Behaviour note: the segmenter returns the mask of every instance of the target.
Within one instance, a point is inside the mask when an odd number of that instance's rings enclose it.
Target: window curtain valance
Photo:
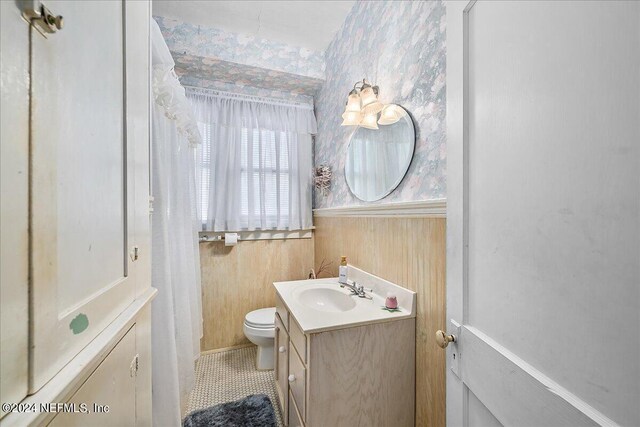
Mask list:
[[[188,97],[194,101],[194,110],[197,121],[205,123],[237,128],[260,129],[307,134],[317,134],[317,124],[312,105],[302,104],[293,104],[274,100],[195,88],[186,87]]]

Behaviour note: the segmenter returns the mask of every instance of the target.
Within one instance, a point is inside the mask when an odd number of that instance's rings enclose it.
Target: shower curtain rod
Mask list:
[[[187,92],[198,93],[209,96],[241,99],[250,100],[263,103],[295,107],[303,107],[313,109],[313,104],[307,103],[260,96],[254,95],[249,95],[213,89],[187,85],[183,85]]]

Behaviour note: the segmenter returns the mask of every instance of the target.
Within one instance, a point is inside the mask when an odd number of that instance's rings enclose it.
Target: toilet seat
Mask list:
[[[271,329],[275,328],[275,314],[276,310],[274,306],[269,308],[265,308],[256,310],[246,314],[244,324],[252,328],[259,329]]]

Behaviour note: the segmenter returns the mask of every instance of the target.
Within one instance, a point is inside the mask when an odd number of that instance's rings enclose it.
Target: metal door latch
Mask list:
[[[41,2],[33,0],[23,1],[23,16],[40,32],[44,34],[51,34],[55,33],[59,30],[63,29],[64,25],[64,21],[63,16],[54,14],[45,6]]]
[[[130,257],[132,261],[137,261],[139,257],[139,247],[137,246],[133,246],[130,251]]]
[[[136,377],[139,369],[139,354],[136,354],[130,364],[130,377]]]

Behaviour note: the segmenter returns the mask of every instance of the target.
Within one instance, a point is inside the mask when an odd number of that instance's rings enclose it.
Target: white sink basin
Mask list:
[[[351,310],[356,307],[355,297],[352,297],[334,289],[321,288],[303,289],[297,297],[300,302],[310,308],[325,312],[343,312]]]
[[[348,277],[367,289],[367,298],[352,297],[349,289],[340,287],[337,278],[333,278],[279,282],[274,283],[276,291],[293,318],[304,333],[317,333],[350,326],[356,326],[379,322],[391,321],[415,317],[416,299],[416,293],[352,266],[348,266]],[[399,309],[392,311],[384,310],[385,297],[389,292],[397,296]]]

